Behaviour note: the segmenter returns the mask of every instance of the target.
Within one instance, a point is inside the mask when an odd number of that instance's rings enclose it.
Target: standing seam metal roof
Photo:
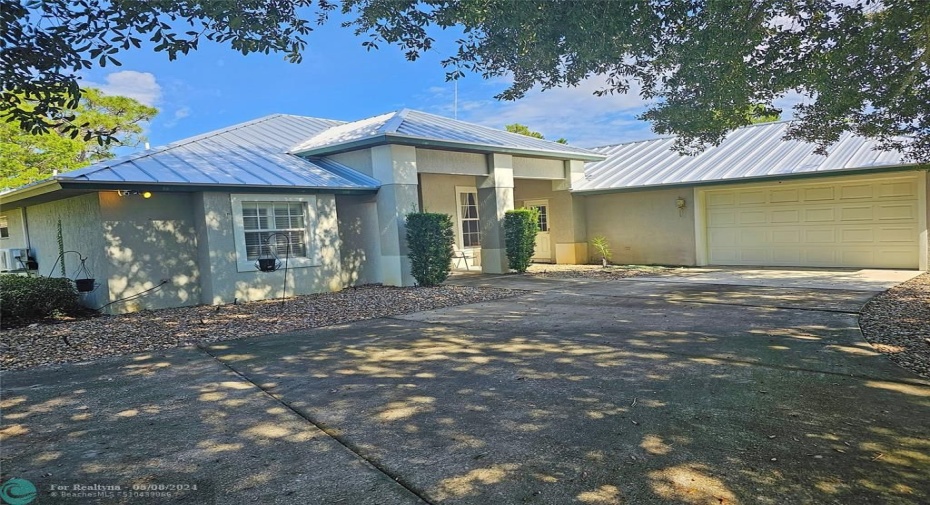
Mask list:
[[[288,148],[295,143],[344,123],[337,121],[306,117],[276,114],[180,141],[165,146],[100,163],[55,177],[60,182],[80,182],[193,185],[198,186],[256,186],[335,189],[378,189],[380,182],[330,160],[323,161],[303,158],[287,152]]]
[[[830,173],[913,166],[918,165],[906,160],[903,153],[898,151],[879,151],[877,140],[845,133],[830,147],[828,156],[815,154],[816,145],[801,141],[783,139],[791,121],[746,126],[733,132],[718,146],[711,147],[696,155],[682,156],[672,149],[675,138],[663,138],[592,148],[591,150],[608,156],[605,160],[587,163],[585,167],[585,180],[572,190],[579,193],[702,183],[720,182],[787,175]]]
[[[324,154],[337,150],[342,146],[354,146],[359,143],[385,141],[402,141],[427,144],[434,142],[456,144],[470,149],[501,150],[536,153],[542,156],[555,156],[570,159],[599,159],[599,155],[589,150],[486,127],[475,124],[408,109],[385,114],[334,127],[295,145],[290,152],[305,154]]]

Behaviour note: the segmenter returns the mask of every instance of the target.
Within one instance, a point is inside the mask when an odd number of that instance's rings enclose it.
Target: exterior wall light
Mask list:
[[[149,191],[124,190],[118,190],[117,192],[119,196],[123,197],[136,195],[141,196],[145,199],[150,199],[153,195],[153,193]]]

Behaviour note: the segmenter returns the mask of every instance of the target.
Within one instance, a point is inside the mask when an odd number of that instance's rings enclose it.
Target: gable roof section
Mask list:
[[[397,111],[333,127],[295,145],[289,152],[303,155],[318,156],[391,143],[431,148],[439,148],[489,153],[493,152],[563,159],[592,160],[602,160],[603,156],[589,150],[490,128],[475,124],[408,109]]]
[[[266,189],[314,188],[348,190],[373,190],[380,186],[378,181],[332,161],[314,161],[290,154],[286,151],[293,143],[342,123],[337,121],[290,115],[276,114],[176,142],[168,145],[103,162],[53,178],[62,185],[172,185],[192,187],[260,187]]]
[[[814,144],[795,140],[782,140],[790,122],[777,122],[749,126],[734,130],[720,145],[693,156],[682,156],[672,149],[675,138],[664,138],[593,148],[592,150],[609,156],[605,160],[586,164],[584,181],[572,191],[579,192],[596,192],[655,187],[725,182],[793,176],[889,169],[918,165],[906,161],[901,152],[876,150],[877,140],[844,133],[836,143],[828,148],[828,156],[816,155]]]

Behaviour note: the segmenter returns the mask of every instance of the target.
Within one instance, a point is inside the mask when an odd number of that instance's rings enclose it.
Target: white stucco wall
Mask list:
[[[25,211],[27,225],[29,232],[31,249],[39,264],[39,273],[44,276],[61,277],[60,267],[54,265],[59,255],[57,236],[57,225],[59,218],[61,222],[63,244],[66,251],[72,250],[87,258],[86,267],[92,277],[96,279],[98,286],[93,292],[82,295],[82,300],[85,305],[96,309],[111,301],[107,280],[109,276],[109,264],[107,258],[98,195],[94,193],[27,207]],[[80,268],[78,254],[65,254],[66,276],[74,279]]]
[[[488,175],[487,155],[482,154],[426,149],[417,148],[416,153],[417,172],[424,173],[468,175]]]
[[[561,179],[565,178],[565,161],[558,160],[513,156],[513,169],[515,178],[526,179],[546,179],[550,180]]]
[[[284,286],[284,271],[268,272],[250,271],[238,272],[232,207],[229,193],[207,192],[195,194],[193,203],[197,220],[195,226],[198,236],[198,257],[203,275],[202,302],[209,304],[223,304],[237,301],[252,301],[280,297]],[[334,195],[315,195],[315,223],[311,227],[311,240],[314,253],[318,255],[319,262],[316,266],[288,268],[287,295],[337,291],[343,288],[341,269],[340,245],[337,209]]]
[[[358,150],[326,156],[330,159],[351,168],[368,176],[373,176],[373,166],[371,149],[362,149]]]
[[[197,251],[198,247],[191,193],[155,193],[149,200],[137,195],[120,196],[114,191],[99,193],[103,240],[109,267],[108,284],[112,301],[140,294],[139,298],[114,303],[109,309],[112,314],[199,304],[201,299]]]
[[[380,236],[377,224],[376,196],[355,196],[341,195],[336,197],[336,206],[338,218],[341,248],[342,283],[346,286],[355,286],[381,282],[380,265]]]
[[[695,202],[693,188],[649,190],[585,196],[587,223],[587,235],[589,240],[596,236],[606,236],[612,250],[614,263],[633,264],[694,265],[696,261],[695,253],[694,212]],[[678,197],[686,198],[686,207],[681,213],[675,204]],[[595,257],[594,251],[590,250],[591,258]]]
[[[21,248],[28,248],[28,243],[25,231],[25,222],[23,216],[23,209],[18,208],[12,209],[0,209],[0,217],[6,218],[8,227],[9,237],[0,237],[0,249]],[[16,265],[20,268],[22,266]]]

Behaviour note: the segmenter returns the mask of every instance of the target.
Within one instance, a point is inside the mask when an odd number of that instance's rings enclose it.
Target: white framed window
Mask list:
[[[316,198],[310,195],[284,196],[280,195],[244,194],[232,194],[231,199],[238,271],[242,272],[258,270],[255,264],[259,257],[275,256],[282,261],[287,258],[289,268],[315,266],[321,263],[315,256],[317,249],[312,242],[315,219]]]
[[[9,224],[7,216],[0,216],[0,238],[9,238],[10,234],[9,233]]]
[[[472,187],[456,187],[457,217],[458,241],[461,248],[480,248],[480,227],[478,197],[476,188]]]

